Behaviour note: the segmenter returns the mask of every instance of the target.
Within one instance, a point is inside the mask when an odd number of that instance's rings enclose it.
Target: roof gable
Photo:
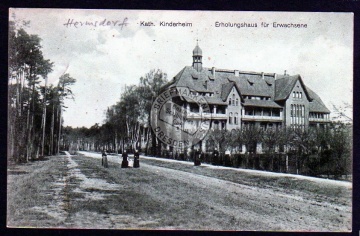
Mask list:
[[[300,75],[296,75],[292,76],[286,76],[282,78],[275,80],[275,95],[274,100],[277,101],[289,99],[288,98],[295,85],[297,81],[299,81],[303,89],[308,100],[311,101],[312,99],[309,95],[307,88],[304,84]]]
[[[222,100],[222,101],[226,101],[226,100],[228,97],[233,87],[235,87],[235,88],[237,91],[240,97],[241,98],[242,98],[241,93],[239,88],[235,82],[228,82],[230,83],[223,84],[222,87],[221,92],[221,96],[220,96]]]

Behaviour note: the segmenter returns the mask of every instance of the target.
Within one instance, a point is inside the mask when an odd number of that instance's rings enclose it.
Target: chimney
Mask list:
[[[274,80],[278,79],[277,78],[277,74],[275,72],[274,74]]]
[[[285,69],[284,74],[285,75],[287,75],[286,71],[287,72]]]
[[[234,73],[237,78],[239,75],[239,70],[235,70]]]
[[[264,79],[264,72],[261,73],[262,79]]]
[[[212,74],[215,80],[215,67],[212,67]]]

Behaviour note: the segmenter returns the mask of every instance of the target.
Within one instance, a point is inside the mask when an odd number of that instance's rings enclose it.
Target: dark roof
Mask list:
[[[270,97],[272,100],[247,100],[243,105],[263,106],[280,108],[281,106],[276,103],[288,98],[297,81],[299,81],[303,87],[305,94],[310,102],[310,111],[329,112],[329,111],[318,96],[306,86],[304,84],[300,75],[288,76],[290,75],[277,75],[275,80],[275,74],[271,73],[265,73],[238,71],[219,69],[215,69],[215,75],[212,74],[212,69],[203,67],[201,71],[197,71],[191,66],[186,66],[178,73],[170,83],[164,86],[164,88],[175,87],[187,87],[193,91],[208,93],[212,93],[213,97],[207,97],[209,104],[226,104],[225,100],[226,100],[233,86],[236,87],[241,96],[242,101],[244,103],[243,96],[253,96]]]
[[[299,81],[300,82],[309,101],[311,101],[311,97],[310,97],[306,87],[304,84],[300,75],[288,76],[290,75],[284,75],[286,76],[281,76],[281,77],[275,80],[275,96],[274,100],[276,101],[285,100],[290,96],[290,94],[294,87],[297,81]]]
[[[250,106],[261,107],[278,108],[282,108],[282,106],[281,106],[275,102],[270,100],[259,100],[245,99],[243,105],[244,106]]]
[[[236,87],[242,95],[263,96],[270,97],[274,97],[274,78],[270,76],[266,76],[262,77],[261,73],[249,73],[239,72],[239,76],[234,76],[234,71],[226,70],[216,70],[214,76],[209,68],[204,68],[199,72],[190,66],[187,66],[181,70],[175,77],[176,82],[171,85],[174,86],[181,86],[188,87],[199,92],[216,92],[222,93],[223,85],[231,82],[235,82]],[[205,81],[208,81],[206,86]],[[230,84],[227,86],[231,86]]]
[[[261,74],[249,74],[241,73],[240,71],[239,76],[231,75],[229,75],[228,78],[230,81],[234,81],[239,87],[242,94],[243,95],[261,96],[268,97],[272,97],[273,93],[272,85],[269,85],[262,76]]]
[[[330,113],[330,111],[326,106],[318,95],[309,88],[307,88],[308,91],[310,96],[311,96],[313,100],[309,103],[309,111],[311,112],[315,112]]]
[[[204,96],[204,98],[207,102],[209,104],[223,105],[227,105],[227,102],[222,100],[221,98],[217,97],[210,97]],[[194,100],[189,97],[185,96],[184,95],[184,100],[190,103],[197,103]]]
[[[228,103],[217,97],[205,97],[206,100],[208,104],[224,105],[227,105]]]
[[[295,84],[297,79],[296,78],[292,76],[293,77],[288,77],[276,79],[275,82],[275,95],[274,100],[278,101],[287,99],[287,98],[291,92]]]

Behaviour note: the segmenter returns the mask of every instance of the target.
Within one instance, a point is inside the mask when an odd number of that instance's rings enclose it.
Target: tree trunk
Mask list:
[[[54,138],[53,140],[54,134],[54,114],[55,110],[54,105],[53,103],[52,109],[52,113],[51,128],[50,140],[49,155],[52,155],[53,154],[54,146]]]
[[[42,135],[41,152],[41,156],[44,156],[44,147],[45,135],[46,119],[46,96],[47,88],[46,90],[47,86],[47,76],[45,76],[45,87],[44,91],[43,106],[43,112],[42,129],[43,129],[42,131]]]

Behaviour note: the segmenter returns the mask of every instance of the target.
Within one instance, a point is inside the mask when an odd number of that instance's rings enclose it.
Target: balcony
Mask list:
[[[229,117],[225,114],[217,113],[208,113],[191,112],[187,113],[187,119],[203,119],[205,118],[214,120],[219,119],[226,119]]]
[[[327,118],[309,118],[309,122],[329,122],[331,121]]]
[[[253,115],[243,115],[242,118],[243,121],[267,121],[278,122],[282,122],[283,120],[282,116],[269,116]]]

